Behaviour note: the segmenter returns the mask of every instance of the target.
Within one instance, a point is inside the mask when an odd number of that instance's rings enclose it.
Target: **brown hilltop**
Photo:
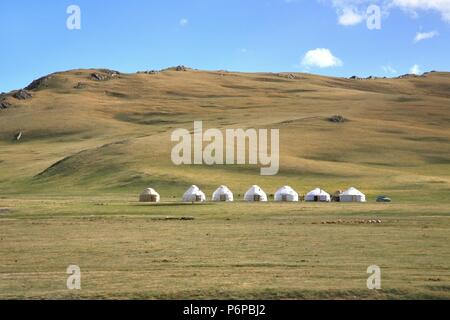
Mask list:
[[[27,189],[30,181],[48,186],[65,185],[69,189],[99,188],[104,183],[112,187],[131,186],[139,189],[149,179],[154,179],[164,188],[177,188],[181,182],[190,182],[194,174],[199,180],[197,184],[214,184],[219,177],[226,183],[252,184],[259,171],[231,166],[213,169],[209,167],[174,167],[170,160],[170,132],[179,127],[191,129],[193,120],[204,120],[204,127],[225,128],[279,128],[281,133],[281,173],[269,183],[285,185],[300,178],[307,185],[315,186],[322,181],[333,189],[342,188],[341,182],[350,179],[373,190],[381,190],[389,180],[391,188],[399,188],[406,185],[419,190],[423,185],[449,187],[450,137],[450,72],[432,72],[420,77],[404,77],[396,79],[376,79],[361,81],[299,73],[243,73],[220,71],[204,71],[176,67],[156,72],[127,74],[109,70],[75,70],[55,73],[37,80],[25,88],[32,97],[24,100],[14,99],[11,94],[3,95],[3,103],[9,107],[0,109],[0,145],[3,151],[1,165],[11,170],[1,170],[0,181],[7,187],[9,181],[19,178]],[[18,132],[24,132],[20,141],[11,142]],[[338,116],[345,120],[332,121]]]

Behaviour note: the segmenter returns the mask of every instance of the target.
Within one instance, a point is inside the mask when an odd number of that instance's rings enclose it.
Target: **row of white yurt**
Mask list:
[[[283,202],[299,202],[299,194],[289,186],[284,186],[275,193],[274,201]],[[355,188],[352,187],[346,191],[339,194],[339,202],[366,202],[366,198],[365,195]],[[254,185],[244,194],[244,200],[251,202],[268,202],[267,194],[257,185]],[[200,190],[197,186],[193,185],[185,192],[182,198],[182,202],[205,202],[206,198],[205,193]],[[330,202],[331,198],[330,194],[320,188],[316,188],[305,195],[305,201],[310,202]],[[230,202],[234,201],[233,194],[229,188],[223,185],[222,185],[212,194],[212,201],[217,201]],[[140,196],[140,202],[160,202],[160,196],[153,188],[147,188]]]
[[[160,195],[152,188],[147,188],[141,194],[139,198],[139,201],[142,202],[160,202]]]
[[[347,190],[338,194],[335,201],[344,202],[366,202],[366,196],[361,192],[357,188],[352,187]],[[305,195],[305,201],[314,202],[330,202],[331,198],[330,194],[319,188],[317,188]]]
[[[339,194],[339,201],[342,202],[366,202],[366,196],[361,192],[355,188],[353,187],[352,187],[347,190]]]
[[[213,193],[212,197],[212,201],[221,201],[230,202],[234,201],[234,197],[233,194],[229,188],[223,185],[222,185]]]
[[[206,201],[206,197],[204,193],[195,185],[193,185],[185,192],[182,198],[182,201],[185,202],[202,202]]]
[[[331,197],[330,194],[319,188],[316,188],[305,195],[305,201],[312,202],[329,202],[331,201]]]
[[[245,201],[266,202],[267,200],[267,196],[265,192],[258,186],[256,185],[254,185],[245,193],[244,198]]]
[[[275,193],[275,201],[280,201],[295,202],[299,201],[299,196],[297,192],[289,186],[285,186],[281,188]]]

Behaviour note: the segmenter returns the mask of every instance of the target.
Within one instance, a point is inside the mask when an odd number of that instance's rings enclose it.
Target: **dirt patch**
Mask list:
[[[183,217],[166,217],[162,220],[168,221],[169,220],[186,221],[190,221],[195,219],[195,218],[190,216],[187,216]]]
[[[11,209],[7,208],[0,208],[0,215],[8,214],[11,213]]]
[[[347,220],[340,219],[336,220],[332,220],[322,221],[321,224],[381,224],[383,223],[382,220],[378,219],[357,219]],[[312,224],[316,224],[318,223],[314,223]]]

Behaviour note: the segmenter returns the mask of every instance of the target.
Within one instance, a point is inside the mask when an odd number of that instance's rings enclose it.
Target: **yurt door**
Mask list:
[[[281,200],[285,202],[287,201],[287,195],[285,194],[283,194]]]
[[[196,195],[195,197],[195,201],[197,202],[201,202],[202,198],[200,195]]]
[[[156,202],[157,198],[156,200],[156,195],[150,195],[150,202]]]
[[[320,201],[320,197],[318,196],[314,196],[314,202],[319,202]]]
[[[226,195],[225,194],[221,194],[220,197],[220,201],[226,201],[227,199],[226,200]]]
[[[254,201],[258,201],[257,202],[261,200],[261,196],[259,195],[254,195],[253,197]]]

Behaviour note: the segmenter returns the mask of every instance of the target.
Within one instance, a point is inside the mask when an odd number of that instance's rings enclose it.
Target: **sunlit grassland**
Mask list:
[[[203,204],[195,205],[166,202],[156,205],[143,205],[131,200],[126,203],[115,197],[90,199],[73,197],[64,199],[1,199],[0,206],[11,208],[11,212],[2,214],[0,221],[1,240],[0,297],[7,298],[295,298],[332,298],[343,299],[366,298],[449,298],[450,285],[448,235],[450,225],[448,204],[419,205],[414,203],[394,204],[310,204],[306,203],[288,204],[263,203]],[[82,289],[76,292],[67,290],[65,269],[73,263],[82,268]],[[374,264],[382,267],[382,290],[376,292],[366,289],[367,267]],[[379,224],[368,224],[368,220],[381,220]]]
[[[0,298],[118,298],[133,299],[182,298],[357,299],[450,298],[450,131],[449,102],[450,78],[446,72],[408,79],[351,80],[298,74],[291,80],[284,74],[251,74],[193,71],[182,72],[166,71],[154,75],[124,74],[110,81],[96,82],[88,77],[94,70],[75,70],[54,75],[47,87],[32,92],[34,98],[23,101],[12,100],[14,107],[0,112]],[[193,120],[203,120],[205,128],[275,128],[280,130],[280,172],[275,176],[260,176],[259,166],[200,166],[196,165],[174,166],[171,160],[171,132],[179,127],[192,130]],[[366,194],[369,202],[360,204],[328,203],[273,203],[273,193],[283,185],[290,185],[302,195],[318,186],[331,193],[354,186]],[[225,184],[234,192],[237,203],[182,204],[179,199],[191,184],[197,184],[209,197],[219,185]],[[259,184],[269,196],[270,202],[254,204],[241,202],[245,191],[253,184]],[[79,264],[82,272],[82,290],[69,292],[66,287],[66,267]],[[382,269],[382,291],[368,290],[366,268],[376,264]],[[140,192],[150,185],[161,194],[162,203],[155,205],[140,204],[137,200]],[[337,113],[348,119],[343,124],[326,120]],[[375,203],[378,194],[392,197],[393,203]],[[20,142],[12,139],[19,130],[24,132]],[[73,88],[83,82],[82,90]]]

